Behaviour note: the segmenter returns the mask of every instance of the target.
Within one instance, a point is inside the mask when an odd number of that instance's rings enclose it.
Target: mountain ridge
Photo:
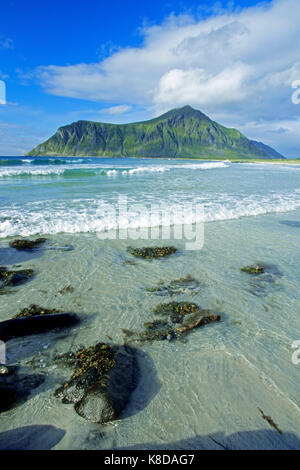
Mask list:
[[[279,158],[285,158],[275,150],[261,142],[254,141],[249,139],[236,129],[223,126],[212,120],[202,112],[188,105],[181,108],[175,108],[151,120],[125,124],[116,124],[82,120],[60,127],[55,134],[45,142],[39,145],[25,155],[30,156],[71,156],[128,157],[204,158],[215,158],[219,159],[230,158],[260,158],[264,159]]]

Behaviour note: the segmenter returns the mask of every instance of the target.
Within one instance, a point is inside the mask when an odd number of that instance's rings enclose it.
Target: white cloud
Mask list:
[[[120,115],[125,113],[131,110],[132,108],[131,106],[127,105],[118,105],[120,106],[115,106],[108,108],[103,109],[99,112],[113,115]]]
[[[296,0],[274,0],[271,6],[265,4],[235,12],[223,13],[198,21],[188,16],[169,17],[162,25],[143,28],[144,44],[139,48],[126,48],[116,52],[99,63],[62,66],[51,65],[39,67],[38,76],[47,92],[57,95],[97,101],[117,102],[128,101],[133,104],[174,106],[180,104],[186,99],[198,106],[214,105],[217,101],[225,104],[238,101],[243,102],[246,98],[270,89],[289,86],[294,74],[299,75],[300,69],[296,64],[299,59],[298,43],[300,15],[300,2]]]
[[[141,47],[120,49],[98,63],[61,66],[52,65],[39,67],[36,72],[39,79],[46,92],[56,95],[109,103],[115,111],[123,101],[132,106],[146,107],[156,114],[176,106],[191,104],[217,119],[221,114],[231,117],[222,123],[227,125],[230,120],[237,121],[240,127],[251,121],[289,121],[300,112],[291,102],[293,80],[300,79],[299,42],[300,0],[274,0],[271,4],[263,3],[254,7],[235,10],[217,10],[214,15],[203,19],[186,15],[170,16],[160,25],[145,27],[141,30],[144,40]]]

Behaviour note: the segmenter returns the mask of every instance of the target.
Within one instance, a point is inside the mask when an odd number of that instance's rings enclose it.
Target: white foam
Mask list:
[[[48,176],[61,176],[67,171],[76,173],[76,171],[94,171],[96,173],[106,174],[108,176],[119,175],[128,176],[156,173],[163,173],[167,171],[180,170],[206,170],[222,168],[226,168],[228,165],[223,162],[214,162],[178,164],[176,162],[173,164],[152,166],[152,165],[133,168],[125,165],[121,166],[117,165],[99,164],[69,163],[57,165],[52,164],[46,165],[38,165],[34,166],[28,165],[34,161],[22,160],[26,165],[12,167],[14,168],[3,166],[5,167],[0,168],[0,178],[9,178],[25,176],[31,177]],[[79,162],[83,161],[81,158]]]
[[[279,212],[287,212],[300,208],[300,190],[292,193],[274,193],[261,197],[255,195],[240,197],[223,194],[207,194],[192,201],[186,201],[185,196],[170,199],[154,198],[153,196],[146,198],[143,206],[140,199],[131,198],[128,204],[129,216],[117,219],[118,200],[90,199],[75,199],[71,201],[37,201],[33,203],[16,204],[5,207],[1,210],[0,237],[15,236],[27,236],[37,234],[75,233],[98,232],[121,228],[136,228],[143,227],[147,228],[162,225],[171,225],[183,223],[189,224],[197,222],[208,222],[241,218]],[[160,212],[154,211],[148,216],[151,204],[164,205],[170,215],[162,220]],[[203,205],[203,215],[195,212],[196,204]],[[133,207],[133,203],[141,207]]]

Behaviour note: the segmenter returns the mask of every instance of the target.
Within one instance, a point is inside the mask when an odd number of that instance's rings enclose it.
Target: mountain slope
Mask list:
[[[166,157],[170,158],[180,157],[225,158],[284,158],[273,149],[259,142],[251,141],[237,130],[224,127],[208,118],[205,114],[188,106],[172,110],[154,119],[147,121],[121,125],[87,121],[81,121],[59,128],[52,137],[29,152],[28,156],[99,156],[154,157]]]

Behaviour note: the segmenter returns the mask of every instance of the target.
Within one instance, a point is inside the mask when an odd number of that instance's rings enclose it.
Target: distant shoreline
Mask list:
[[[250,159],[249,158],[243,159],[244,158],[237,159],[223,158],[205,157],[207,158],[199,157],[151,157],[153,156],[145,157],[140,157],[132,156],[134,157],[116,156],[115,157],[109,156],[81,155],[50,155],[30,156],[26,155],[16,156],[8,156],[2,155],[0,158],[79,158],[88,158],[111,159],[117,158],[120,159],[124,159],[159,160],[180,161],[178,160],[201,161],[223,162],[238,163],[251,163],[274,164],[296,164],[300,165],[300,158],[296,159],[254,159],[256,158]]]
[[[209,157],[205,158],[201,157],[142,157],[131,157],[119,156],[115,157],[109,156],[102,156],[82,155],[78,155],[74,156],[68,155],[69,156],[63,155],[60,156],[56,155],[44,155],[42,156],[38,156],[32,157],[28,156],[26,157],[33,158],[102,158],[141,159],[146,160],[150,159],[165,160],[184,160],[209,161],[213,161],[220,162],[229,161],[232,163],[257,163],[280,164],[300,164],[300,159],[257,159],[244,159],[242,158],[238,159],[222,158]]]

